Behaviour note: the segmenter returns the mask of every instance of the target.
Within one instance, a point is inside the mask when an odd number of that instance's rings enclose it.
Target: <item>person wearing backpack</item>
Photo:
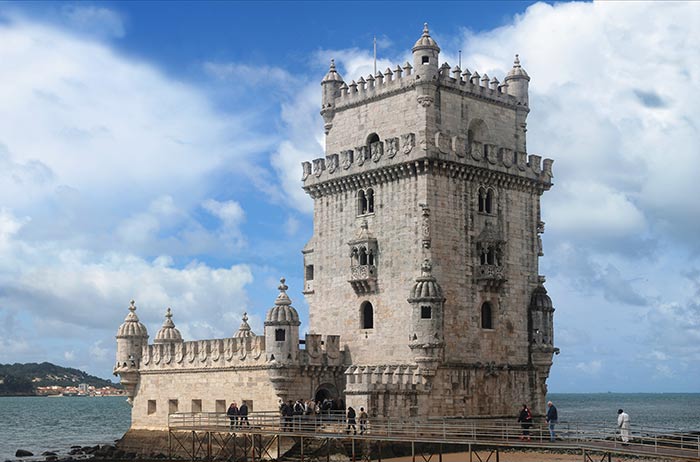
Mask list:
[[[520,436],[520,440],[526,441],[530,441],[530,429],[532,425],[532,415],[527,405],[523,403],[523,406],[519,414],[518,418],[518,422],[520,422],[522,431],[522,435]]]
[[[368,415],[366,411],[365,413],[364,407],[360,407],[359,422],[360,429],[360,433],[361,435],[365,433],[367,429]]]

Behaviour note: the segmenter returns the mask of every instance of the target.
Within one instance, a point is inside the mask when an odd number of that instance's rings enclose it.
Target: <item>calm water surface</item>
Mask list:
[[[15,451],[19,448],[28,449],[36,455],[49,449],[64,455],[71,445],[90,445],[112,443],[126,432],[130,424],[130,409],[124,397],[106,397],[102,398],[74,397],[51,398],[45,397],[0,397],[0,460],[13,459]],[[612,424],[616,422],[618,408],[623,408],[630,414],[633,424],[682,430],[700,430],[700,394],[626,394],[606,393],[602,394],[551,394],[547,397],[557,405],[560,420]]]

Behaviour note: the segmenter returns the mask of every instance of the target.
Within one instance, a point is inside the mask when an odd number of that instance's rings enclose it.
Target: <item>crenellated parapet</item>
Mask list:
[[[144,346],[139,371],[166,370],[209,369],[265,365],[265,338],[261,336],[202,340],[177,343],[152,344]]]
[[[426,140],[419,140],[415,133],[406,133],[399,136],[373,142],[368,146],[357,146],[310,161],[302,162],[302,179],[304,189],[313,196],[322,195],[325,189],[335,190],[334,186],[341,186],[341,189],[355,189],[388,179],[414,173],[417,162],[426,159],[432,159],[450,162],[467,169],[501,173],[511,177],[516,177],[538,185],[540,189],[547,190],[551,187],[553,175],[552,168],[554,161],[539,155],[526,153],[493,143],[469,140],[466,135],[437,131],[434,136]]]
[[[421,368],[416,365],[352,365],[346,369],[345,373],[346,381],[346,395],[361,394],[365,394],[369,392],[386,391],[415,393],[428,391],[426,379],[421,372]]]
[[[300,365],[305,366],[340,366],[343,362],[343,356],[340,347],[340,336],[336,335],[331,335],[323,336],[319,334],[306,334],[304,342],[305,349],[300,351]]]

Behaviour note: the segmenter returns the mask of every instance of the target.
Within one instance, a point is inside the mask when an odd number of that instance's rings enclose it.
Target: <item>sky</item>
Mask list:
[[[700,116],[700,2],[553,3],[325,2],[293,3],[36,2],[0,4],[0,363],[49,361],[110,378],[115,356],[115,335],[132,298],[153,339],[169,306],[176,325],[187,340],[231,336],[245,311],[258,335],[267,309],[273,305],[280,276],[286,277],[290,296],[302,319],[301,333],[308,324],[308,308],[302,294],[302,248],[312,233],[312,202],[301,189],[301,162],[322,156],[324,139],[320,110],[321,80],[332,57],[347,82],[372,70],[372,40],[377,36],[379,69],[405,62],[426,21],[442,50],[440,60],[455,65],[461,50],[462,67],[503,80],[517,52],[531,78],[528,152],[554,158],[554,187],[542,198],[544,256],[539,263],[555,308],[555,343],[559,348],[548,383],[550,392],[700,392]]]

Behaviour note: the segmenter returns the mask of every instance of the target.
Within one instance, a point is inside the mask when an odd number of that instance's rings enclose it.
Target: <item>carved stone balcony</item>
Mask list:
[[[376,291],[377,286],[376,267],[375,265],[359,265],[351,267],[351,276],[348,282],[350,283],[356,294],[361,295]]]
[[[476,282],[489,288],[499,288],[503,283],[507,281],[503,267],[496,265],[490,265],[481,265],[476,267]]]

